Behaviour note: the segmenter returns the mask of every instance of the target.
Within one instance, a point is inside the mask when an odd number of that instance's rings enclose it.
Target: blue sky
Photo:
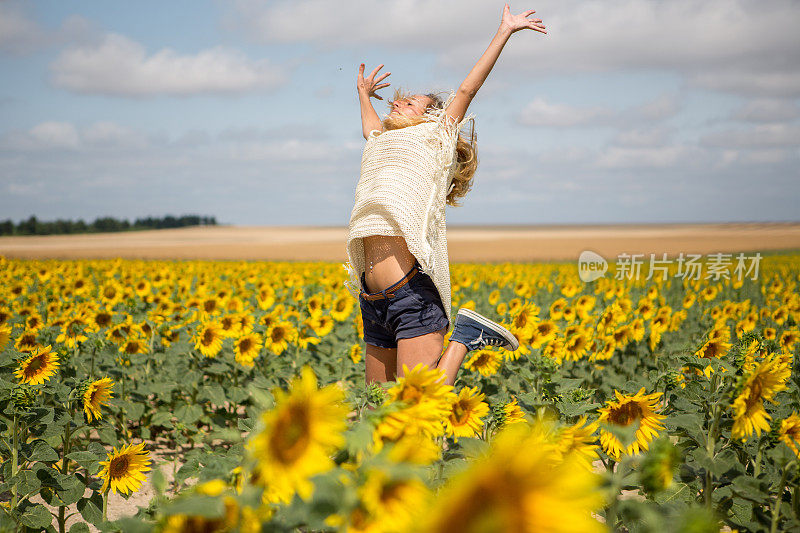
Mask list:
[[[378,92],[386,99],[372,101],[381,117],[396,85],[419,92],[455,90],[489,44],[499,24],[504,2],[474,0],[426,2],[411,0],[329,2],[324,0],[260,1],[81,2],[0,0],[0,219],[117,218],[194,214],[215,216],[220,223],[243,225],[346,225],[350,216],[363,145],[355,80],[359,63],[366,63],[367,73],[382,62],[391,86]],[[789,1],[688,0],[552,1],[510,5],[513,13],[535,8],[549,33],[515,32],[469,109],[476,117],[479,163],[474,186],[461,207],[447,209],[449,224],[529,224],[769,221],[797,220],[800,195],[800,38],[794,25],[800,18],[800,3]]]

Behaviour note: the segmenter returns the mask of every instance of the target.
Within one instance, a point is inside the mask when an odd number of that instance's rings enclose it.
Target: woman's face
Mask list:
[[[392,110],[390,114],[398,113],[408,116],[419,116],[424,114],[426,108],[433,103],[433,100],[428,96],[418,94],[401,100],[395,100],[392,104]]]

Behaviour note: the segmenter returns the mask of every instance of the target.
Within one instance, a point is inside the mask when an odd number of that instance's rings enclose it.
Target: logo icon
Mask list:
[[[606,260],[603,257],[596,253],[588,250],[581,251],[578,261],[579,278],[586,283],[596,280],[605,275],[608,269],[608,265]]]

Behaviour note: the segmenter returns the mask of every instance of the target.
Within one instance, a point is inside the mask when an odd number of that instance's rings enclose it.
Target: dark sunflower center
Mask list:
[[[465,402],[459,400],[453,407],[453,417],[457,425],[463,425],[468,421],[469,417],[471,411],[468,404],[465,405]]]
[[[403,388],[400,396],[400,400],[411,404],[415,404],[421,399],[422,395],[422,391],[416,387],[412,386],[407,386]]]
[[[760,380],[755,380],[752,384],[750,388],[750,394],[745,401],[747,410],[749,412],[755,407],[761,403],[763,391],[762,385]]]
[[[639,405],[635,402],[628,402],[611,411],[609,419],[614,424],[622,426],[627,426],[642,416],[643,412]]]
[[[28,364],[26,370],[26,375],[30,376],[38,374],[41,369],[46,365],[45,356],[41,355],[31,360]]]
[[[308,410],[306,404],[292,404],[278,419],[270,440],[270,447],[273,454],[279,461],[285,464],[294,463],[306,450],[310,441],[310,423]]]
[[[130,463],[128,455],[122,455],[124,456],[117,457],[112,460],[109,466],[109,474],[111,478],[118,478],[122,477],[128,473]]]

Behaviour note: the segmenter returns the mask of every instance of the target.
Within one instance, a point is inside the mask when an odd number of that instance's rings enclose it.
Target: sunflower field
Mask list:
[[[583,283],[575,263],[451,264],[453,310],[466,306],[506,326],[521,342],[517,352],[489,348],[468,353],[454,387],[442,385],[440,372],[419,365],[393,383],[365,385],[363,329],[358,303],[345,286],[346,272],[334,263],[93,260],[0,260],[0,531],[244,532],[281,531],[579,532],[588,531],[800,531],[800,402],[797,359],[800,342],[800,254],[764,254],[757,276],[682,276],[672,268],[652,278],[606,276]],[[132,515],[111,521],[110,495],[132,496],[147,488],[154,496]]]

